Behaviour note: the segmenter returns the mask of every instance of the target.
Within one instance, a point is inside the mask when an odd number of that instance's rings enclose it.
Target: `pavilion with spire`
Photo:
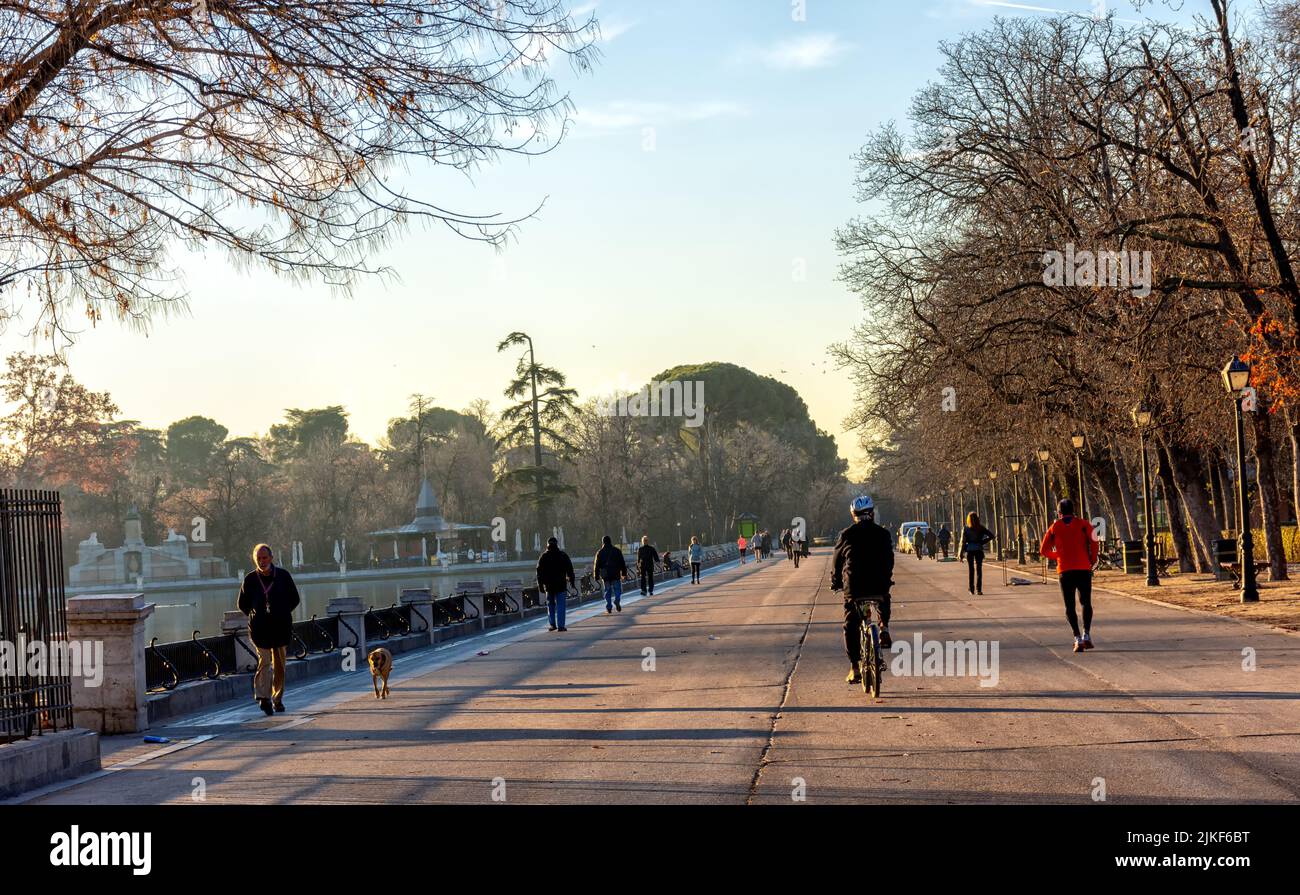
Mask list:
[[[486,541],[490,526],[446,521],[442,515],[438,501],[428,480],[423,478],[416,505],[415,518],[407,524],[393,528],[369,532],[369,536],[377,543],[374,552],[380,564],[400,563],[404,560],[419,559],[422,563],[440,552],[460,556],[464,551],[472,549],[477,557],[486,549],[492,549]]]

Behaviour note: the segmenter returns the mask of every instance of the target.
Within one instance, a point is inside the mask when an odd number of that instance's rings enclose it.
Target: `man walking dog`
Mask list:
[[[283,696],[285,683],[286,651],[292,639],[293,612],[300,604],[300,595],[289,572],[274,565],[271,548],[265,544],[258,544],[253,551],[254,570],[245,575],[238,597],[237,608],[249,618],[249,637],[257,649],[258,663],[254,679],[255,698],[263,712],[269,716],[276,712],[284,712]]]

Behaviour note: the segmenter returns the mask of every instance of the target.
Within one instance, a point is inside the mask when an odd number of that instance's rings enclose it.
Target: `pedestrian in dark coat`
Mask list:
[[[613,612],[616,607],[621,613],[621,581],[628,577],[626,561],[621,550],[613,545],[611,537],[606,535],[593,563],[593,573],[596,578],[604,583],[604,594],[607,606],[607,614]]]
[[[959,543],[958,556],[959,561],[964,557],[968,563],[969,593],[982,595],[982,569],[986,545],[995,540],[995,536],[980,522],[978,515],[974,512],[970,512]]]
[[[637,556],[637,567],[639,575],[639,582],[642,595],[653,595],[654,581],[654,565],[659,562],[659,554],[649,542],[648,536],[643,536]]]
[[[546,596],[550,631],[565,631],[567,590],[575,585],[575,577],[572,562],[569,556],[559,548],[557,537],[553,537],[548,540],[546,549],[539,558],[536,569],[536,578],[539,588]]]

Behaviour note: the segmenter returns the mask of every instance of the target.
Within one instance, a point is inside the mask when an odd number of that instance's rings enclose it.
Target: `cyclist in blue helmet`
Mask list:
[[[894,550],[889,532],[874,522],[874,503],[868,495],[856,497],[850,507],[855,523],[841,532],[834,551],[831,587],[833,591],[844,591],[844,643],[852,667],[845,681],[855,683],[860,682],[860,638],[861,612],[854,598],[871,596],[880,597],[881,647],[887,649],[893,644],[888,631]]]

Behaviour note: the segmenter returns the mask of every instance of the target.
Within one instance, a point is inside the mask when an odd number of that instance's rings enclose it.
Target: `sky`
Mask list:
[[[1050,8],[1091,16],[1094,0],[1052,0],[1041,5],[967,0],[599,0],[572,0],[574,8],[594,9],[603,31],[600,60],[590,74],[555,69],[575,108],[570,134],[554,151],[536,158],[505,158],[467,178],[413,169],[402,181],[419,197],[474,213],[524,214],[542,205],[503,252],[419,225],[396,236],[372,262],[392,267],[396,277],[363,281],[349,298],[334,297],[325,286],[299,286],[263,272],[236,272],[220,254],[179,258],[191,302],[187,315],[159,321],[146,336],[106,320],[66,351],[72,376],[94,390],[110,392],[126,418],[159,428],[195,413],[217,419],[235,435],[263,434],[290,409],[345,404],[353,434],[374,444],[416,391],[457,410],[482,397],[500,410],[518,353],[496,353],[497,341],[515,329],[532,335],[540,360],[563,371],[583,398],[639,384],[676,364],[727,361],[783,381],[801,393],[816,423],[836,437],[842,456],[858,468],[856,437],[842,426],[852,407],[853,385],[826,354],[861,318],[861,302],[838,281],[834,232],[856,215],[853,156],[873,130],[894,119],[905,128],[910,98],[938,71],[938,44],[988,24],[994,16],[1044,16]],[[13,323],[0,338],[3,352],[43,348]],[[1110,3],[1118,16],[1136,17],[1127,3]]]

